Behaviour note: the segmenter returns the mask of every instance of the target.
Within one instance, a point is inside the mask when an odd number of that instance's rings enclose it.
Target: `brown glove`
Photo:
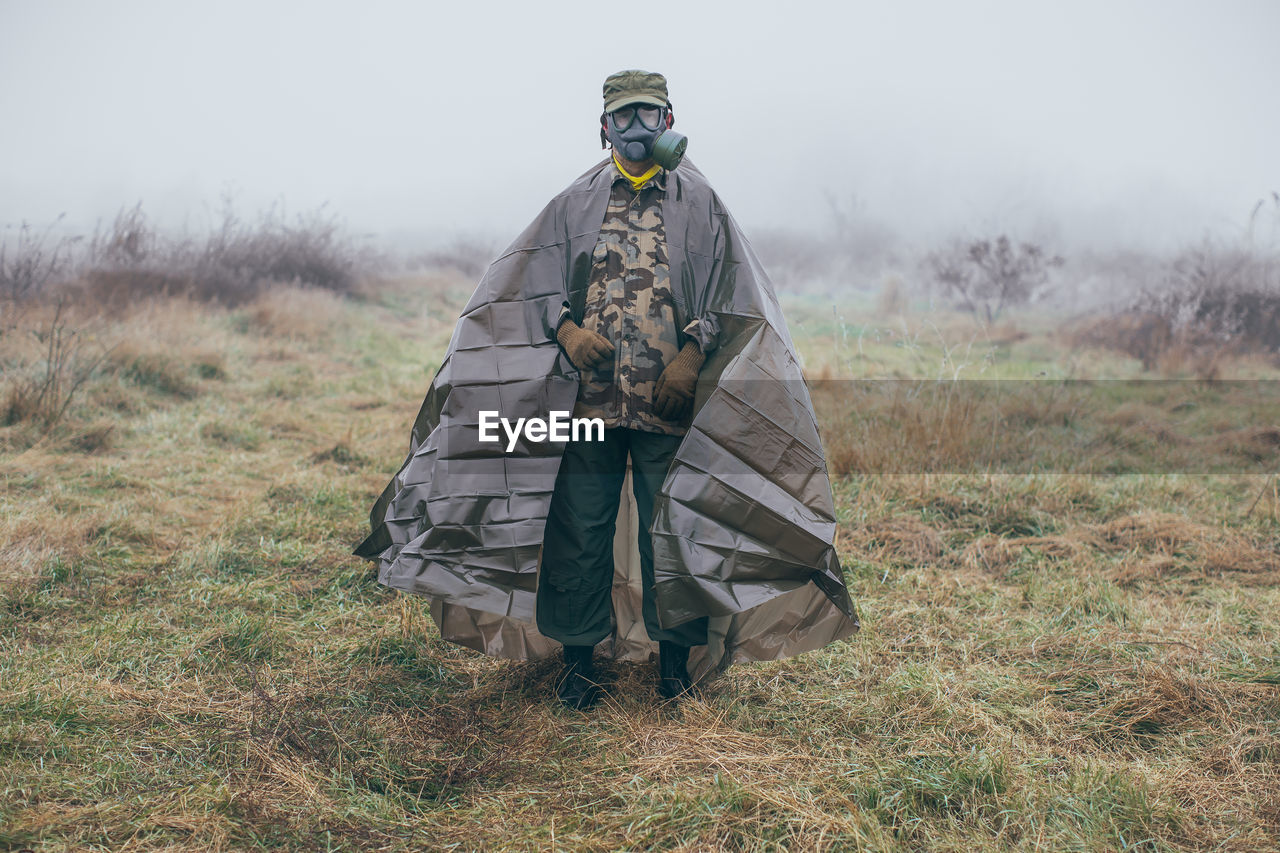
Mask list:
[[[674,359],[666,367],[656,383],[654,403],[655,412],[665,420],[676,420],[682,415],[687,405],[692,401],[698,373],[706,357],[695,340],[689,340]]]
[[[593,331],[583,329],[567,317],[561,324],[557,332],[557,339],[565,350],[574,366],[582,370],[595,368],[612,357],[615,350],[614,345],[606,338]]]

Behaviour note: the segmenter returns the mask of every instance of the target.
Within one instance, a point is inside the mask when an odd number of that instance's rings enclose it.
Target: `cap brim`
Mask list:
[[[612,101],[606,103],[604,109],[606,113],[611,112],[623,106],[630,104],[640,103],[663,107],[668,107],[669,103],[656,96],[640,95],[628,95],[626,96],[621,96]]]

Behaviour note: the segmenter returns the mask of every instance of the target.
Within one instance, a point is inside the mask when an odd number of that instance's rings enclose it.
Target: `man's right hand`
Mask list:
[[[570,319],[564,319],[557,332],[557,339],[565,350],[574,366],[581,370],[593,369],[611,359],[615,351],[614,345],[606,338],[592,331],[583,329]]]

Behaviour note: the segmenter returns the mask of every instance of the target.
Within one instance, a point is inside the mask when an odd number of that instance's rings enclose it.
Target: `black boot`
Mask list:
[[[568,706],[577,710],[585,710],[595,705],[600,694],[592,661],[593,646],[585,645],[576,646],[566,645],[563,648],[563,658],[566,666],[557,679],[556,692],[561,702]]]
[[[681,645],[668,641],[659,641],[659,695],[664,699],[672,699],[691,692],[692,684],[687,669],[687,663],[690,647]]]

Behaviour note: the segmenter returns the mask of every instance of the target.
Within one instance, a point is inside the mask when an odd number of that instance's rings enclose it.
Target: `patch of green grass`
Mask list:
[[[199,644],[198,651],[218,666],[233,666],[247,664],[258,664],[273,661],[285,650],[286,645],[279,633],[271,627],[270,621],[266,617],[240,612],[229,613],[222,626]]]
[[[990,820],[1001,808],[1000,797],[1009,787],[1009,772],[1002,757],[981,751],[973,750],[965,753],[918,754],[876,767],[875,780],[853,791],[854,800],[863,808],[873,812],[885,826],[906,829],[940,815],[950,814],[977,821]]]
[[[252,423],[236,422],[218,419],[207,422],[199,427],[201,437],[217,445],[248,451],[256,451],[262,447],[267,437],[265,431],[257,425]]]
[[[242,544],[233,544],[219,538],[195,545],[184,557],[188,570],[197,576],[206,574],[219,578],[255,575],[261,572],[263,564],[260,554],[253,549]]]
[[[160,394],[181,398],[193,398],[198,392],[198,386],[190,379],[187,366],[171,357],[161,353],[145,352],[133,352],[119,362],[119,369],[122,376],[141,387],[149,389]]]
[[[0,613],[4,613],[14,620],[38,619],[51,613],[56,609],[58,600],[65,597],[80,580],[81,574],[75,565],[56,555],[45,560],[40,569],[34,576],[6,583],[0,587]]]
[[[293,365],[284,371],[272,373],[266,380],[262,387],[264,396],[281,400],[296,400],[312,392],[316,385],[316,378],[312,369],[307,364]]]
[[[1041,803],[1043,824],[1047,835],[1066,848],[1091,848],[1102,843],[1110,849],[1122,851],[1157,850],[1166,849],[1182,827],[1181,809],[1155,794],[1141,777],[1104,768],[1090,767],[1071,774],[1063,787]]]
[[[196,373],[201,379],[212,380],[226,380],[228,375],[225,356],[220,353],[201,353],[194,358],[193,366]]]

